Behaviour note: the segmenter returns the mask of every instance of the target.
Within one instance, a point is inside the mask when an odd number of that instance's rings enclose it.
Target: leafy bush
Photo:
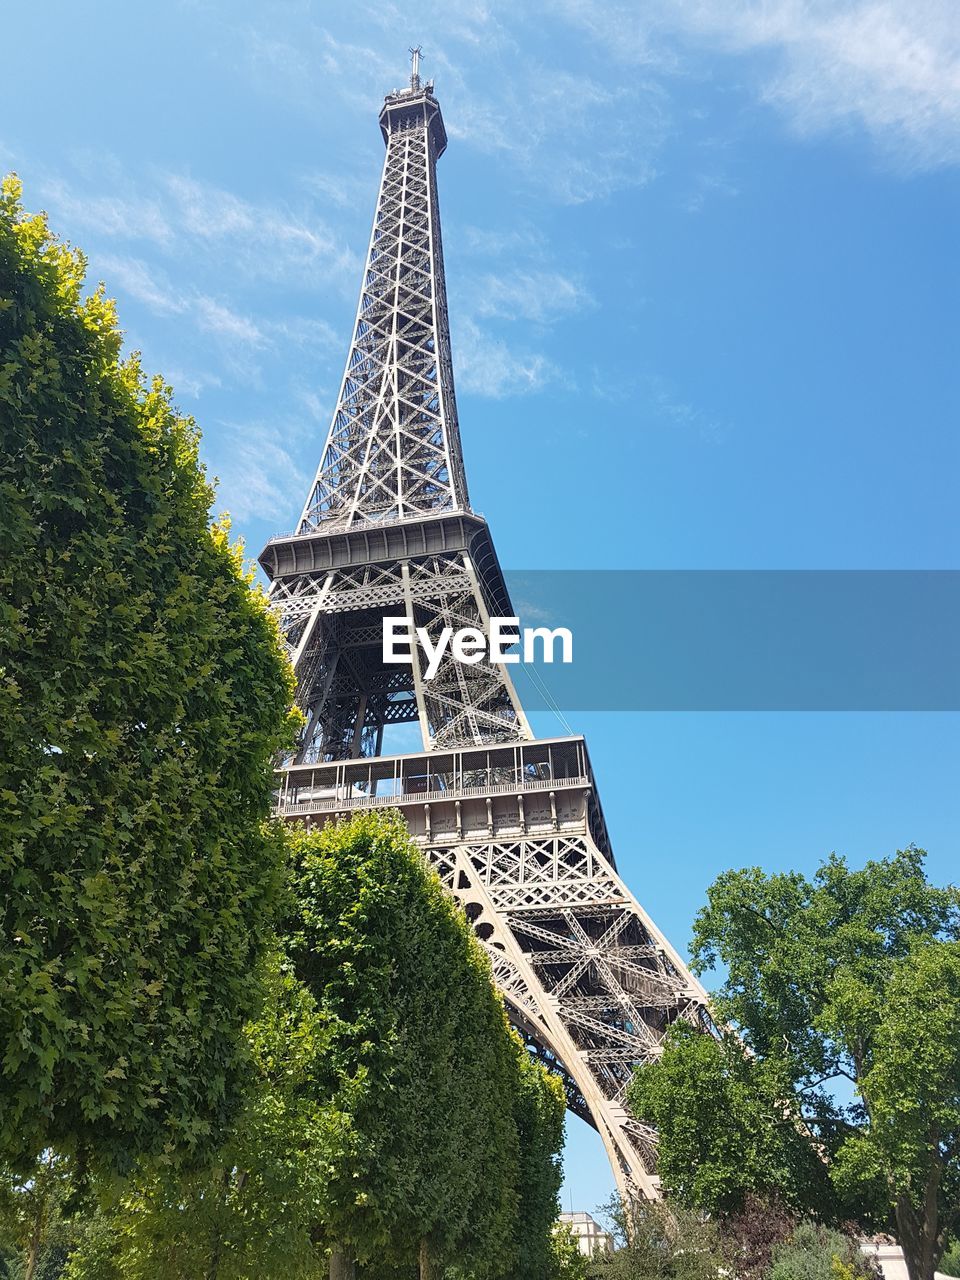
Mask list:
[[[876,1280],[877,1274],[875,1267],[861,1251],[857,1242],[852,1236],[806,1219],[796,1229],[788,1241],[774,1249],[769,1280]]]
[[[722,1248],[726,1269],[739,1280],[767,1280],[774,1250],[782,1246],[792,1237],[798,1222],[798,1214],[775,1198],[748,1195],[740,1211],[723,1219]]]
[[[266,981],[269,1000],[248,1033],[251,1068],[246,1103],[213,1169],[139,1171],[111,1201],[108,1187],[68,1266],[68,1280],[182,1280],[215,1275],[220,1280],[304,1280],[327,1272],[326,1254],[336,1255],[342,1273],[370,1280],[412,1280],[420,1262],[426,1275],[453,1280],[556,1280],[551,1230],[557,1214],[564,1103],[563,1086],[532,1059],[509,1026],[485,957],[467,920],[413,845],[399,813],[372,813],[312,832],[290,828],[291,878],[286,935]]]
[[[293,681],[264,598],[252,589],[239,550],[208,518],[213,494],[199,461],[197,427],[177,412],[162,380],[146,381],[135,359],[123,360],[114,306],[99,290],[83,298],[85,260],[51,235],[44,218],[23,213],[18,181],[7,179],[0,194],[0,764],[0,1042],[3,1046],[0,1159],[24,1170],[48,1146],[68,1155],[84,1151],[122,1170],[144,1153],[175,1155],[208,1150],[235,1112],[246,1067],[241,1028],[259,1002],[258,964],[267,941],[279,866],[278,842],[264,823],[271,806],[272,757],[289,736]]]
[[[565,1223],[556,1223],[552,1236],[552,1262],[553,1274],[550,1280],[587,1280],[588,1259],[580,1252],[578,1242],[569,1225]]]
[[[587,1275],[590,1280],[716,1280],[723,1267],[717,1228],[699,1212],[686,1210],[678,1205],[644,1201],[626,1205],[617,1195],[602,1210],[609,1221],[616,1247],[614,1251],[596,1257],[588,1263]]]

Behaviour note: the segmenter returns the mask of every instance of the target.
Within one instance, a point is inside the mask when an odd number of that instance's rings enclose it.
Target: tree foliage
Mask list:
[[[783,1081],[777,1062],[749,1056],[731,1033],[715,1039],[680,1021],[669,1030],[660,1060],[638,1069],[628,1092],[628,1103],[636,1115],[656,1127],[661,1135],[657,1167],[663,1188],[682,1205],[724,1215],[741,1211],[749,1196],[777,1197],[797,1209],[824,1208],[830,1196],[826,1170],[809,1140],[798,1107],[787,1107],[791,1086]]]
[[[59,1276],[72,1242],[70,1223],[64,1211],[70,1197],[72,1182],[69,1162],[47,1150],[25,1174],[11,1173],[0,1181],[0,1247],[10,1250],[11,1264],[6,1273],[20,1280],[52,1280]]]
[[[771,1083],[785,1114],[803,1122],[838,1189],[857,1196],[861,1215],[893,1213],[912,1280],[928,1280],[957,1220],[960,1149],[958,940],[960,936],[960,893],[932,886],[924,875],[924,852],[911,848],[853,871],[835,855],[822,864],[812,882],[798,874],[766,875],[757,868],[725,873],[713,885],[695,924],[693,954],[698,972],[722,963],[727,978],[714,998],[718,1020],[735,1026],[753,1057],[749,1078]],[[713,1050],[703,1051],[705,1092],[718,1105],[727,1105],[733,1095],[716,1075],[718,1061]],[[711,1106],[704,1106],[700,1120],[711,1132],[704,1142],[724,1152],[731,1119]],[[688,1134],[668,1123],[660,1136],[669,1167],[676,1137],[678,1154],[692,1149]],[[688,1054],[689,1085],[695,1088],[701,1066]],[[759,1161],[761,1185],[765,1177],[762,1159],[748,1143],[744,1155]],[[845,1083],[854,1097],[846,1104],[837,1086]],[[678,1067],[668,1057],[665,1072]]]
[[[324,1026],[315,1002],[279,960],[270,969],[267,1001],[260,1017],[248,1030],[254,1076],[248,1088],[248,1101],[212,1168],[187,1172],[166,1168],[141,1173],[140,1178],[105,1195],[103,1208],[85,1222],[64,1280],[191,1280],[199,1276],[216,1276],[218,1280],[244,1280],[252,1276],[307,1280],[325,1270],[325,1255],[316,1238],[316,1226],[322,1215],[325,1167],[334,1153],[351,1138],[342,1117],[316,1097],[315,1076],[327,1043]]]
[[[377,1280],[412,1280],[413,1274],[447,1280],[556,1280],[551,1234],[557,1212],[564,1099],[561,1084],[532,1060],[508,1024],[485,958],[468,923],[414,847],[398,814],[368,815],[317,832],[290,832],[291,876],[286,902],[286,935],[267,976],[268,1000],[247,1033],[252,1070],[243,1111],[209,1167],[192,1169],[148,1161],[127,1181],[99,1179],[100,1210],[78,1224],[78,1241],[65,1274],[71,1280],[233,1280],[303,1280],[327,1271]]]
[[[931,1275],[949,1242],[960,1232],[960,942],[935,942],[917,946],[895,964],[875,1012],[859,1084],[866,1120],[842,1145],[837,1156],[837,1181],[848,1186],[866,1181],[885,1184],[905,1252],[918,1261],[921,1274]]]
[[[589,1260],[587,1271],[589,1280],[717,1280],[721,1273],[722,1259],[717,1228],[700,1213],[661,1201],[643,1201],[625,1202],[615,1195],[603,1210],[609,1222],[616,1248]]]
[[[562,1083],[529,1056],[521,1043],[517,1041],[518,1086],[515,1113],[519,1144],[518,1195],[515,1280],[555,1280],[557,1246],[554,1228],[558,1217],[562,1169],[560,1154],[563,1144],[566,1101]]]
[[[551,1280],[587,1280],[588,1270],[588,1259],[580,1251],[577,1239],[572,1230],[566,1223],[558,1223],[553,1230],[551,1238],[552,1259],[549,1274]]]
[[[240,1032],[257,999],[256,966],[265,942],[277,876],[277,840],[262,824],[269,807],[271,757],[287,734],[292,682],[262,597],[253,590],[225,530],[207,525],[212,493],[199,464],[196,428],[172,408],[169,388],[145,381],[135,358],[122,361],[114,307],[99,290],[83,299],[84,258],[52,237],[43,218],[23,215],[16,181],[9,179],[0,200],[0,655],[0,1090],[0,1158],[26,1165],[49,1145],[65,1154],[85,1148],[120,1167],[141,1154],[201,1150],[231,1116],[241,1071]]]
[[[413,847],[399,814],[359,816],[344,824],[294,836],[296,911],[290,927],[290,952],[300,977],[327,1019],[329,1042],[323,1090],[335,1106],[350,1116],[357,1142],[329,1164],[324,1228],[330,1248],[360,1262],[379,1256],[399,1262],[419,1256],[422,1275],[434,1275],[453,1257],[466,1274],[507,1275],[513,1262],[519,1156],[516,1118],[517,1048],[492,985],[488,965],[465,920]]]
[[[808,1219],[800,1223],[787,1241],[773,1249],[769,1280],[881,1280],[877,1268],[861,1251],[858,1240],[852,1235]]]

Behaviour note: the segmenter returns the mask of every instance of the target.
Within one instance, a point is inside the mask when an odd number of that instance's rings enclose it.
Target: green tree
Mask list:
[[[553,1280],[557,1261],[557,1237],[554,1231],[559,1211],[559,1194],[562,1181],[561,1151],[563,1146],[566,1099],[561,1081],[528,1056],[523,1045],[517,1039],[516,1047],[519,1077],[515,1114],[519,1141],[520,1160],[518,1172],[519,1184],[516,1280]]]
[[[589,1280],[717,1280],[722,1265],[717,1228],[700,1213],[661,1201],[635,1201],[627,1204],[615,1195],[602,1211],[610,1224],[616,1248],[590,1260],[587,1272]]]
[[[350,1119],[357,1142],[328,1163],[323,1229],[331,1254],[331,1277],[352,1276],[357,1262],[405,1263],[416,1258],[425,1280],[456,1258],[452,1273],[490,1277],[512,1274],[519,1154],[515,1113],[518,1084],[517,1052],[500,1001],[492,989],[489,967],[466,921],[412,845],[399,814],[369,815],[293,837],[295,914],[290,924],[290,951],[299,975],[327,1021],[330,1039],[322,1092]]]
[[[418,1252],[420,1280],[437,1280],[442,1274],[472,1280],[515,1275],[521,1195],[521,1148],[517,1113],[522,1089],[519,1073],[523,1049],[510,1031],[501,999],[493,989],[489,965],[463,915],[442,890],[436,900],[450,926],[451,949],[436,951],[433,957],[412,938],[411,960],[430,981],[419,988],[419,996],[429,1009],[437,999],[458,1012],[456,1020],[447,1023],[444,1039],[426,1056],[409,1042],[415,1062],[433,1061],[434,1069],[427,1074],[421,1067],[410,1095],[423,1097],[418,1135],[408,1131],[409,1174],[418,1189],[414,1199],[421,1228]],[[437,892],[440,882],[430,875]]]
[[[265,601],[251,586],[225,530],[207,524],[212,492],[199,465],[197,428],[173,409],[168,387],[144,381],[135,357],[122,362],[114,307],[99,290],[83,299],[84,258],[52,237],[43,218],[23,214],[16,180],[5,181],[0,202],[0,664],[0,1159],[25,1168],[46,1147],[68,1154],[86,1149],[121,1168],[143,1153],[172,1155],[207,1147],[234,1112],[242,1070],[241,1031],[258,998],[257,967],[268,933],[279,858],[278,840],[263,823],[270,806],[271,757],[288,735],[292,684]]]
[[[269,972],[267,1003],[259,1019],[247,1029],[254,1075],[248,1089],[248,1102],[212,1168],[187,1172],[160,1168],[119,1189],[87,1223],[65,1272],[66,1280],[241,1280],[254,1276],[267,1280],[310,1280],[326,1271],[325,1253],[317,1240],[317,1224],[322,1212],[326,1162],[341,1144],[350,1143],[349,1125],[317,1096],[316,1074],[326,1052],[326,1031],[315,1002],[284,965],[276,963]]]
[[[960,892],[931,885],[925,876],[923,851],[912,848],[854,871],[835,855],[822,864],[812,882],[798,874],[766,875],[757,868],[725,873],[714,884],[694,927],[693,957],[698,972],[722,963],[728,976],[714,999],[718,1018],[737,1027],[751,1053],[778,1084],[788,1113],[796,1108],[815,1137],[817,1150],[841,1189],[854,1189],[866,1211],[873,1204],[894,1215],[911,1280],[929,1280],[957,1221],[960,1106],[957,1096],[960,1006],[957,959],[960,930]],[[855,1097],[848,1106],[839,1101],[835,1087],[846,1080]]]
[[[839,1182],[883,1181],[894,1209],[900,1240],[906,1259],[913,1264],[912,1275],[931,1276],[960,1225],[960,942],[934,942],[919,945],[896,963],[881,994],[852,988],[837,998],[836,1023],[864,1037],[864,1066],[858,1083],[866,1120],[843,1144],[838,1154],[837,1177]]]
[[[588,1260],[580,1251],[577,1239],[570,1227],[564,1223],[556,1223],[551,1236],[551,1250],[552,1254],[550,1276],[552,1280],[587,1280],[588,1270]]]
[[[329,1264],[330,1274],[399,1278],[448,1276],[451,1280],[550,1280],[550,1234],[556,1214],[563,1104],[561,1084],[533,1062],[509,1028],[484,955],[464,917],[416,851],[398,814],[369,815],[317,832],[290,832],[292,869],[285,957],[270,973],[268,1005],[248,1031],[254,1076],[249,1083],[248,1101],[212,1170],[157,1169],[138,1176],[87,1225],[67,1272],[70,1280],[174,1280],[307,1279]]]
[[[748,1056],[737,1038],[729,1033],[714,1039],[682,1021],[672,1027],[665,1040],[662,1056],[656,1062],[638,1068],[627,1094],[632,1112],[659,1131],[658,1170],[663,1188],[681,1205],[724,1216],[741,1211],[749,1195],[779,1198],[795,1208],[826,1210],[831,1197],[826,1169],[810,1141],[798,1107],[784,1102],[792,1093],[790,1082],[783,1080],[776,1061]]]
[[[16,1259],[8,1271],[19,1280],[44,1280],[47,1274],[56,1276],[72,1241],[72,1231],[63,1211],[71,1193],[71,1173],[68,1161],[47,1150],[25,1175],[9,1174],[0,1183],[0,1238]]]

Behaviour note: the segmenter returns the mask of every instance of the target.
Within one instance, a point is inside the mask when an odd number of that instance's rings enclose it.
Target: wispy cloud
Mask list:
[[[178,174],[148,172],[141,175],[112,173],[112,180],[122,189],[105,196],[89,189],[93,176],[73,185],[61,177],[41,179],[38,188],[47,207],[59,225],[86,233],[91,247],[126,240],[176,257],[178,265],[189,260],[202,267],[214,252],[228,258],[232,273],[244,279],[314,285],[334,283],[340,289],[352,287],[359,270],[360,257],[325,223],[307,212],[259,201],[249,201],[227,190]],[[131,276],[131,293],[137,287]]]
[[[729,426],[709,410],[695,404],[678,390],[665,378],[657,374],[645,373],[623,377],[613,376],[595,366],[592,378],[592,393],[597,399],[619,405],[630,404],[638,423],[658,426],[689,433],[708,443],[719,444],[729,435]]]
[[[296,316],[284,319],[264,322],[264,328],[270,339],[278,344],[283,343],[306,351],[329,353],[336,351],[345,351],[348,337],[347,333],[338,333],[327,321],[311,317]]]
[[[222,338],[233,344],[255,347],[264,346],[267,340],[263,329],[251,318],[239,313],[221,301],[194,289],[179,292],[164,274],[141,259],[112,255],[97,256],[94,264],[101,275],[109,293],[118,287],[122,292],[142,303],[152,313],[159,316],[183,315],[194,322],[198,329]]]
[[[543,242],[525,235],[472,228],[468,238],[467,260],[472,268],[471,254],[487,244],[501,260],[498,272],[456,272],[451,275],[452,307],[455,317],[454,348],[458,387],[470,393],[498,399],[537,392],[552,383],[568,380],[558,365],[545,352],[530,349],[531,340],[539,346],[547,342],[556,323],[564,317],[596,305],[589,289],[577,278],[550,265]],[[526,330],[504,330],[504,325],[526,323]]]
[[[169,366],[165,368],[165,380],[173,387],[176,395],[198,399],[205,390],[222,387],[222,379],[218,376],[206,371],[189,370],[176,366]]]
[[[911,166],[927,167],[960,161],[960,25],[953,3],[894,0],[845,5],[819,3],[801,7],[793,0],[782,0],[765,12],[758,7],[742,12],[705,14],[705,29],[717,31],[739,49],[770,49],[779,55],[776,67],[762,82],[763,97],[784,112],[799,131],[808,132],[860,124],[887,150]]]
[[[482,276],[470,287],[473,313],[480,317],[495,317],[503,319],[522,319],[542,323],[593,305],[593,299],[588,290],[578,281],[558,271],[531,271],[520,269],[497,275],[489,273]]]
[[[218,432],[218,455],[212,464],[218,478],[218,504],[241,522],[255,518],[273,520],[279,528],[284,522],[291,524],[296,515],[291,506],[306,493],[311,478],[295,461],[287,446],[296,432],[262,422],[246,423],[224,422]]]
[[[501,157],[515,166],[523,178],[560,203],[577,204],[605,197],[618,190],[645,185],[657,174],[658,158],[672,127],[665,90],[655,79],[634,74],[616,83],[554,67],[529,63],[520,75],[495,82],[481,95],[469,91],[452,68],[452,84],[444,78],[444,98],[451,103],[446,125],[451,136],[486,153]]]
[[[774,106],[801,134],[862,128],[899,164],[911,168],[960,163],[960,32],[954,0],[653,0],[642,8],[603,0],[553,0],[552,9],[619,60],[682,70],[698,51],[754,57],[737,72],[760,100]]]
[[[530,353],[482,329],[473,320],[466,318],[457,322],[454,335],[457,363],[457,387],[465,392],[496,399],[540,391],[549,384],[566,381],[563,371],[543,354]]]
[[[522,254],[533,257],[541,257],[547,246],[543,232],[534,226],[511,226],[498,228],[467,225],[459,228],[459,239],[462,249],[485,259],[509,255]]]
[[[178,231],[201,245],[221,244],[233,246],[235,264],[250,278],[344,281],[354,278],[359,268],[359,259],[325,223],[278,206],[245,200],[233,193],[182,175],[171,174],[164,177],[163,184]]]
[[[253,23],[243,31],[243,45],[246,62],[260,86],[269,92],[281,91],[283,95],[310,109],[320,108],[334,91],[342,100],[359,107],[381,99],[386,88],[403,83],[403,70],[396,56],[388,56],[374,45],[340,39],[324,26],[313,23],[302,24],[296,40],[279,37],[272,15],[265,15],[259,24]]]
[[[61,179],[54,178],[41,182],[40,191],[49,211],[71,228],[95,232],[102,237],[144,241],[163,246],[171,245],[175,231],[159,202],[154,198],[125,194],[100,195],[89,191],[79,192]]]
[[[676,429],[694,433],[702,440],[712,443],[719,443],[726,435],[726,427],[715,416],[678,395],[661,378],[649,377],[644,380],[649,404],[658,418]]]
[[[331,411],[331,406],[314,389],[302,389],[298,394],[298,399],[312,419],[316,421],[326,421]]]
[[[140,302],[154,314],[162,316],[182,313],[186,304],[168,278],[141,259],[113,254],[97,254],[92,264],[96,272],[109,287],[110,292],[119,287],[122,292]]]
[[[369,171],[357,172],[348,172],[341,168],[335,171],[310,170],[301,174],[300,183],[306,191],[319,198],[321,204],[331,205],[339,209],[351,209],[357,207],[369,208],[372,217],[374,208],[376,190]]]
[[[189,284],[179,289],[162,269],[142,259],[114,254],[93,255],[91,263],[95,277],[103,280],[108,293],[137,300],[152,314],[165,319],[176,317],[179,332],[193,333],[208,362],[216,362],[232,383],[252,387],[263,386],[263,371],[253,353],[281,361],[291,349],[323,358],[342,351],[343,340],[324,319],[302,316],[255,316]],[[198,396],[203,388],[222,385],[220,376],[210,371],[203,375],[187,374],[176,377],[168,369],[167,376],[172,385],[184,394]]]
[[[549,241],[541,229],[521,222],[503,226],[455,226],[449,240],[457,248],[448,273],[451,309],[455,320],[454,357],[459,387],[474,394],[502,398],[533,393],[562,380],[569,386],[568,376],[547,351],[537,349],[556,345],[555,326],[567,317],[596,307],[594,295],[579,273],[557,263]]]
[[[698,214],[702,212],[711,197],[723,197],[727,198],[736,197],[739,193],[738,188],[722,176],[710,173],[704,173],[696,176],[694,180],[694,190],[683,202],[682,206],[687,213]]]
[[[433,51],[445,43],[440,36],[482,49],[485,57],[516,47],[515,37],[509,31],[505,17],[511,16],[509,8],[494,0],[420,0],[417,11],[417,39],[427,41]],[[404,30],[410,22],[408,11],[396,0],[368,0],[358,6],[373,21],[389,33],[391,40],[395,42],[395,32]]]
[[[262,347],[265,343],[264,333],[253,320],[239,314],[223,304],[205,295],[197,295],[190,308],[196,316],[199,328],[224,339],[232,344],[253,347]]]

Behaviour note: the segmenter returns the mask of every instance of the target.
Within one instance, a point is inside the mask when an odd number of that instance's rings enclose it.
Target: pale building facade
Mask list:
[[[577,1242],[580,1253],[590,1258],[597,1252],[604,1252],[613,1248],[613,1237],[601,1227],[588,1212],[569,1212],[559,1214],[559,1223],[569,1228]]]

